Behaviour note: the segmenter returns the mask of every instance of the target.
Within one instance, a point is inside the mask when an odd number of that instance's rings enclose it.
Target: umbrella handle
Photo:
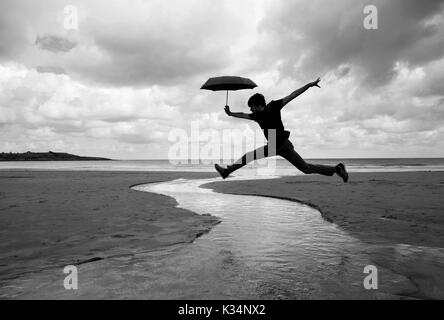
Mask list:
[[[228,105],[228,89],[226,92],[226,105]]]

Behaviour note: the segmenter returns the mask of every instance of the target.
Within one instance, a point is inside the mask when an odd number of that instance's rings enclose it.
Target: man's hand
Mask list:
[[[224,109],[227,115],[232,116],[230,117],[238,118],[247,119],[251,120],[250,115],[242,112],[231,112],[230,108],[227,104]]]
[[[314,87],[315,86],[319,88],[322,88],[319,86],[319,82],[321,81],[319,77],[318,79],[310,83],[309,84],[310,87]]]

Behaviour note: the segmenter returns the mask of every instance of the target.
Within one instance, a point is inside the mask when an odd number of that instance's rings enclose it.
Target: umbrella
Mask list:
[[[222,76],[220,77],[214,77],[207,80],[205,84],[200,88],[203,89],[217,91],[227,91],[226,96],[226,105],[228,105],[228,91],[231,90],[236,91],[234,90],[252,89],[258,86],[250,79],[236,76]]]

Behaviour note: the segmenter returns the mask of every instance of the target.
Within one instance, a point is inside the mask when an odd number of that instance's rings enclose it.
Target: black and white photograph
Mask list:
[[[258,315],[263,319],[274,317],[266,301],[339,300],[444,300],[444,0],[220,0],[0,0],[0,300],[164,300],[176,302],[167,311],[184,319]]]

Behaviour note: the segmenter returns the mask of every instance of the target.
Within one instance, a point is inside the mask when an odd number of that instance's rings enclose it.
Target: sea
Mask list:
[[[231,160],[184,160],[180,161],[176,160],[172,161],[166,160],[110,160],[106,161],[0,161],[0,170],[32,170],[87,171],[143,171],[147,172],[158,171],[162,172],[166,171],[187,172],[214,172],[214,164],[217,163],[224,165],[231,163]],[[444,171],[444,158],[379,158],[365,159],[353,158],[351,159],[306,159],[307,162],[311,163],[331,165],[335,165],[340,162],[345,164],[349,172],[396,172],[419,171]],[[285,159],[277,158],[271,158],[264,160],[260,160],[249,164],[240,170],[236,171],[235,175],[240,176],[244,175],[285,176],[302,174]]]

